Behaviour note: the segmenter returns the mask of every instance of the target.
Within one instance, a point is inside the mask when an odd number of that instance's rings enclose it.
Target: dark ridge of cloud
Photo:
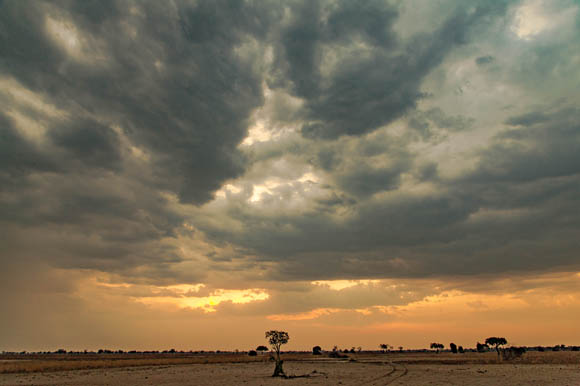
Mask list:
[[[309,122],[303,125],[302,134],[307,138],[335,139],[343,135],[359,135],[367,133],[400,117],[415,105],[423,95],[420,89],[422,79],[439,64],[451,49],[467,42],[471,31],[495,16],[502,14],[506,7],[505,3],[483,4],[472,10],[459,10],[432,34],[417,36],[407,42],[400,41],[392,30],[392,26],[398,14],[396,7],[383,2],[372,2],[353,10],[349,2],[340,2],[327,9],[318,2],[308,2],[305,6],[294,9],[293,20],[283,33],[282,43],[278,49],[277,63],[281,64],[292,84],[292,93],[306,100],[305,117]],[[323,75],[323,49],[349,48],[355,51],[342,57],[337,49],[337,65],[331,74]],[[327,20],[322,20],[323,9],[328,11]],[[358,42],[364,43],[366,48],[357,47]]]
[[[487,56],[482,56],[475,59],[475,63],[479,66],[482,66],[487,65],[494,62],[495,60],[495,58],[494,57],[490,55],[485,55]]]
[[[442,109],[437,107],[424,111],[417,110],[410,115],[408,123],[410,128],[416,130],[420,137],[425,140],[429,140],[436,134],[434,128],[441,129],[450,132],[457,132],[467,130],[473,127],[475,121],[473,118],[462,116],[463,115],[452,116],[445,114]]]
[[[419,166],[417,169],[417,176],[420,181],[430,181],[435,180],[439,178],[438,171],[438,165],[435,163],[430,163]]]
[[[366,198],[376,193],[395,189],[399,186],[400,182],[401,173],[409,169],[409,164],[402,162],[392,167],[380,168],[374,168],[369,165],[361,165],[345,173],[338,174],[335,179],[338,186],[342,191],[359,198]]]
[[[539,123],[545,122],[549,120],[549,116],[543,111],[533,111],[528,113],[516,116],[511,117],[506,120],[505,123],[512,126],[530,126]]]
[[[92,2],[65,7],[65,3],[39,3],[39,7],[29,7],[20,2],[4,3],[0,20],[4,32],[0,42],[3,73],[14,77],[31,90],[46,93],[56,105],[69,109],[89,111],[107,122],[120,124],[129,138],[136,144],[153,153],[153,166],[161,186],[177,193],[183,202],[200,204],[208,201],[225,180],[241,175],[247,162],[236,147],[246,134],[246,121],[251,110],[262,103],[260,80],[250,63],[244,62],[236,51],[245,37],[263,33],[268,15],[243,3],[211,2],[203,1],[193,5],[178,1],[175,5],[146,2],[133,5],[115,1],[104,11]],[[53,18],[55,22],[72,23],[79,37],[78,46],[86,45],[79,53],[92,63],[78,63],[55,44],[43,28],[47,17]],[[140,39],[132,39],[128,31],[131,27]],[[93,50],[102,57],[94,61],[90,59]]]
[[[252,110],[263,103],[260,58],[248,53],[247,42],[260,45],[281,11],[280,7],[239,2],[213,1],[160,3],[156,2],[90,1],[37,2],[34,7],[16,0],[0,3],[0,76],[10,84],[43,100],[54,112],[39,112],[11,95],[11,90],[5,90],[0,116],[1,232],[33,239],[48,263],[59,267],[101,270],[126,275],[130,281],[145,277],[152,280],[183,276],[170,268],[183,259],[179,251],[164,239],[175,237],[185,217],[170,208],[166,192],[175,193],[181,202],[199,205],[209,201],[224,182],[243,173],[249,161],[236,147],[247,134],[247,121]],[[39,124],[44,131],[35,142],[22,133],[22,123],[13,121],[12,110]],[[25,247],[25,241],[21,239],[2,259],[17,255],[29,262],[38,252]],[[189,277],[200,279],[193,271]],[[38,237],[41,229],[47,237]]]
[[[6,183],[0,184],[0,190],[9,189],[14,184],[15,179],[27,174],[32,170],[47,171],[54,171],[58,167],[52,163],[49,156],[39,151],[34,145],[22,138],[9,120],[0,111],[0,179],[7,178]]]
[[[111,169],[120,169],[121,165],[121,156],[119,146],[119,140],[117,135],[111,128],[94,121],[80,119],[54,129],[50,134],[51,139],[54,145],[62,147],[73,162],[78,161],[84,164],[88,167]]]
[[[507,124],[516,125],[521,127],[505,131],[497,135],[495,144],[482,152],[477,170],[463,178],[464,181],[471,181],[479,183],[487,183],[497,181],[502,181],[515,183],[520,182],[532,181],[544,178],[552,178],[573,175],[580,173],[580,143],[578,139],[580,135],[580,111],[576,108],[570,108],[566,107],[555,111],[536,111],[507,119]]]

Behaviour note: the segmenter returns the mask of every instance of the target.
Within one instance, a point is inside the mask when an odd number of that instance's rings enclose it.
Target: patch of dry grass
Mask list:
[[[70,355],[63,355],[59,358],[55,358],[50,354],[43,358],[42,355],[35,355],[31,358],[25,357],[21,360],[0,361],[0,373],[17,373],[57,371],[106,368],[146,366],[173,365],[218,363],[238,363],[259,362],[269,360],[269,356],[252,357],[242,354],[226,354],[204,355],[180,356],[176,357],[162,356],[134,356],[110,355],[94,356],[86,358]]]

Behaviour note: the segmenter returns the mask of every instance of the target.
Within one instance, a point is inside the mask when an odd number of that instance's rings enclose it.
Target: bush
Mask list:
[[[249,356],[257,356],[257,352],[254,350],[250,350],[248,353]]]
[[[503,360],[511,360],[519,358],[521,358],[526,351],[526,347],[509,347],[511,348],[503,349],[501,351],[501,356]]]

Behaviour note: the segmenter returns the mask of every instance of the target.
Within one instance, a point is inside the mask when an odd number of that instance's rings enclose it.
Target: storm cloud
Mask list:
[[[102,274],[114,285],[197,285],[234,290],[270,285],[272,299],[247,310],[263,311],[278,301],[280,314],[292,297],[272,282],[290,283],[340,279],[415,280],[461,277],[467,289],[470,277],[578,269],[580,184],[579,25],[578,4],[564,0],[550,4],[522,1],[448,1],[444,7],[421,1],[263,1],[35,1],[0,0],[0,275],[8,290],[21,286],[4,279],[34,266],[57,270],[59,275],[30,270],[40,281],[49,282],[66,271]],[[289,310],[296,313],[318,308],[353,308],[355,301],[334,298],[319,287],[306,289],[320,296]],[[403,302],[395,290],[382,288],[363,307],[377,307],[382,293],[399,306],[438,292],[426,286]],[[526,7],[541,7],[534,15],[545,15],[545,24],[523,17]],[[343,292],[365,297],[366,286]]]

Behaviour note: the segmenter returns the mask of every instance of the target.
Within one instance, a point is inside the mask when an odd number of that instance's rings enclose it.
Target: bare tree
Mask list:
[[[275,377],[279,376],[286,377],[283,368],[283,362],[280,357],[280,349],[282,344],[286,344],[289,340],[289,334],[284,331],[270,330],[265,333],[265,338],[269,340],[269,343],[276,355],[275,359],[276,363],[275,370],[272,376]]]

